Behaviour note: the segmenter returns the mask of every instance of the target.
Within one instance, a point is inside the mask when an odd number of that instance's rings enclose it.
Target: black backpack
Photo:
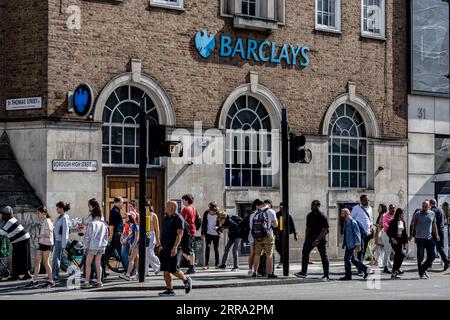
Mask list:
[[[195,210],[196,214],[196,218],[194,223],[197,230],[199,230],[201,228],[202,224],[202,219],[197,210],[196,208]]]
[[[268,218],[266,212],[268,209],[267,207],[266,209],[262,211],[258,211],[253,218],[252,234],[255,240],[256,239],[262,239],[268,235],[269,227],[268,222]]]
[[[189,223],[184,219],[183,219],[181,215],[179,216],[182,221],[183,225],[183,234],[182,239],[180,243],[180,246],[184,247],[188,245],[191,237]]]
[[[229,221],[228,226],[229,234],[234,235],[240,237],[242,226],[243,228],[243,219],[240,217],[236,215],[231,215],[233,216],[229,217]]]

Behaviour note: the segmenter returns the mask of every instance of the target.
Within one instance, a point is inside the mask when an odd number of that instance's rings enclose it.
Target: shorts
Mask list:
[[[190,256],[194,255],[194,247],[195,237],[193,236],[192,235],[189,239],[188,243],[186,245],[182,245],[182,248],[181,248],[184,254],[186,254]]]
[[[175,273],[179,271],[180,271],[177,261],[177,258],[179,250],[178,248],[177,253],[176,255],[172,257],[171,255],[171,251],[167,251],[163,249],[160,253],[160,258],[159,256],[160,262],[160,270],[163,271],[171,273]]]
[[[39,244],[38,250],[43,252],[50,251],[50,253],[53,249],[53,246],[51,245],[49,245]]]
[[[261,239],[255,239],[254,243],[255,249],[255,256],[257,256],[261,255],[262,251],[264,250],[267,256],[272,256],[274,252],[274,248],[275,240],[274,236],[269,235]]]
[[[105,248],[101,249],[89,249],[87,250],[87,254],[97,255],[101,254],[105,254]]]

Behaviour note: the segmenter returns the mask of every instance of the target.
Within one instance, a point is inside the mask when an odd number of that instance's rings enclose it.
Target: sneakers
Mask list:
[[[397,272],[393,272],[391,276],[391,279],[401,279],[398,273]]]
[[[91,286],[88,282],[84,282],[86,283],[81,284],[80,288],[83,289],[87,289],[91,288]]]
[[[56,286],[55,282],[54,281],[50,281],[48,279],[45,284],[41,287],[46,288],[55,288]]]
[[[220,269],[224,269],[222,270],[226,269],[226,265],[222,264],[221,265],[217,267]]]
[[[389,271],[388,267],[385,266],[383,270],[383,273],[387,274],[391,274],[391,271]]]
[[[217,265],[216,264],[215,269],[221,269],[219,265]]]
[[[360,271],[358,271],[358,276],[364,276],[364,272]]]
[[[296,277],[303,278],[303,279],[307,277],[307,274],[303,272],[299,272],[294,274]]]
[[[164,291],[159,293],[159,296],[164,297],[171,296],[175,296],[175,293],[173,289],[167,289]]]
[[[187,270],[186,274],[192,274],[196,273],[195,269],[192,267],[191,267]]]
[[[204,270],[208,270],[209,269],[209,265],[205,265],[205,267],[204,265],[202,269]],[[192,269],[189,268],[186,273],[188,274],[188,272]]]
[[[39,281],[31,281],[27,286],[26,284],[25,289],[32,289],[39,288],[40,286],[38,282]]]
[[[429,279],[428,278],[425,274],[422,274],[420,277],[420,279],[425,280]]]
[[[154,274],[155,272],[155,275],[158,275],[160,273],[160,269],[156,269],[158,270],[155,270]]]
[[[320,280],[322,281],[326,281],[325,282],[330,280],[329,276],[324,275]]]
[[[364,271],[363,272],[363,278],[364,280],[367,279],[367,278],[371,272],[372,271],[368,268]]]
[[[186,276],[187,279],[184,282],[185,293],[188,294],[192,289],[192,279],[190,277]]]
[[[276,268],[279,269],[280,269],[284,266],[280,263],[279,263]]]
[[[123,274],[119,275],[120,278],[127,281],[131,281],[131,279],[129,275],[125,274]]]
[[[99,288],[103,287],[103,283],[101,282],[97,282],[94,286],[94,287]]]
[[[428,280],[429,276],[425,270],[423,274]]]
[[[237,267],[233,267],[231,270],[231,272],[235,272],[239,270],[239,268]]]
[[[253,273],[252,276],[252,278],[257,278],[257,273]]]
[[[275,279],[279,277],[273,273],[272,274],[268,274],[267,277],[269,279]]]
[[[252,269],[248,269],[248,276],[252,276],[253,274],[253,270]]]
[[[446,261],[445,263],[444,261],[444,267],[443,271],[445,271],[449,268],[450,262],[450,261]]]
[[[32,277],[30,273],[26,273],[21,279],[22,280],[27,280],[32,279]]]
[[[338,279],[342,281],[348,281],[353,279],[350,277],[345,276]]]

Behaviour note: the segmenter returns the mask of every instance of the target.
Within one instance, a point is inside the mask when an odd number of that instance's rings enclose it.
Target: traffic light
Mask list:
[[[312,155],[311,150],[304,148],[306,141],[305,135],[290,133],[290,162],[293,163],[310,163],[312,159]]]
[[[156,158],[162,156],[164,156],[165,152],[166,131],[166,127],[162,125],[150,125],[148,129],[149,130],[148,147],[148,156],[151,158]]]
[[[164,157],[182,157],[183,153],[182,143],[178,141],[166,141],[166,127],[162,125],[150,125],[149,128],[148,154],[149,158]]]

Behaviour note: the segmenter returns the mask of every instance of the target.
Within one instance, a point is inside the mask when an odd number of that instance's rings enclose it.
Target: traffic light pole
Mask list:
[[[289,184],[288,177],[289,161],[288,142],[288,138],[289,132],[287,118],[287,111],[284,107],[282,110],[281,134],[282,142],[281,177],[282,175],[282,200],[283,204],[282,213],[283,228],[282,233],[283,234],[282,241],[283,271],[283,275],[288,277],[289,273]]]
[[[144,282],[145,278],[145,273],[146,249],[145,245],[146,231],[146,209],[145,205],[146,199],[146,182],[147,154],[147,122],[145,108],[146,101],[144,99],[141,103],[139,115],[139,135],[140,139],[139,152],[139,240],[139,278],[139,282]]]

